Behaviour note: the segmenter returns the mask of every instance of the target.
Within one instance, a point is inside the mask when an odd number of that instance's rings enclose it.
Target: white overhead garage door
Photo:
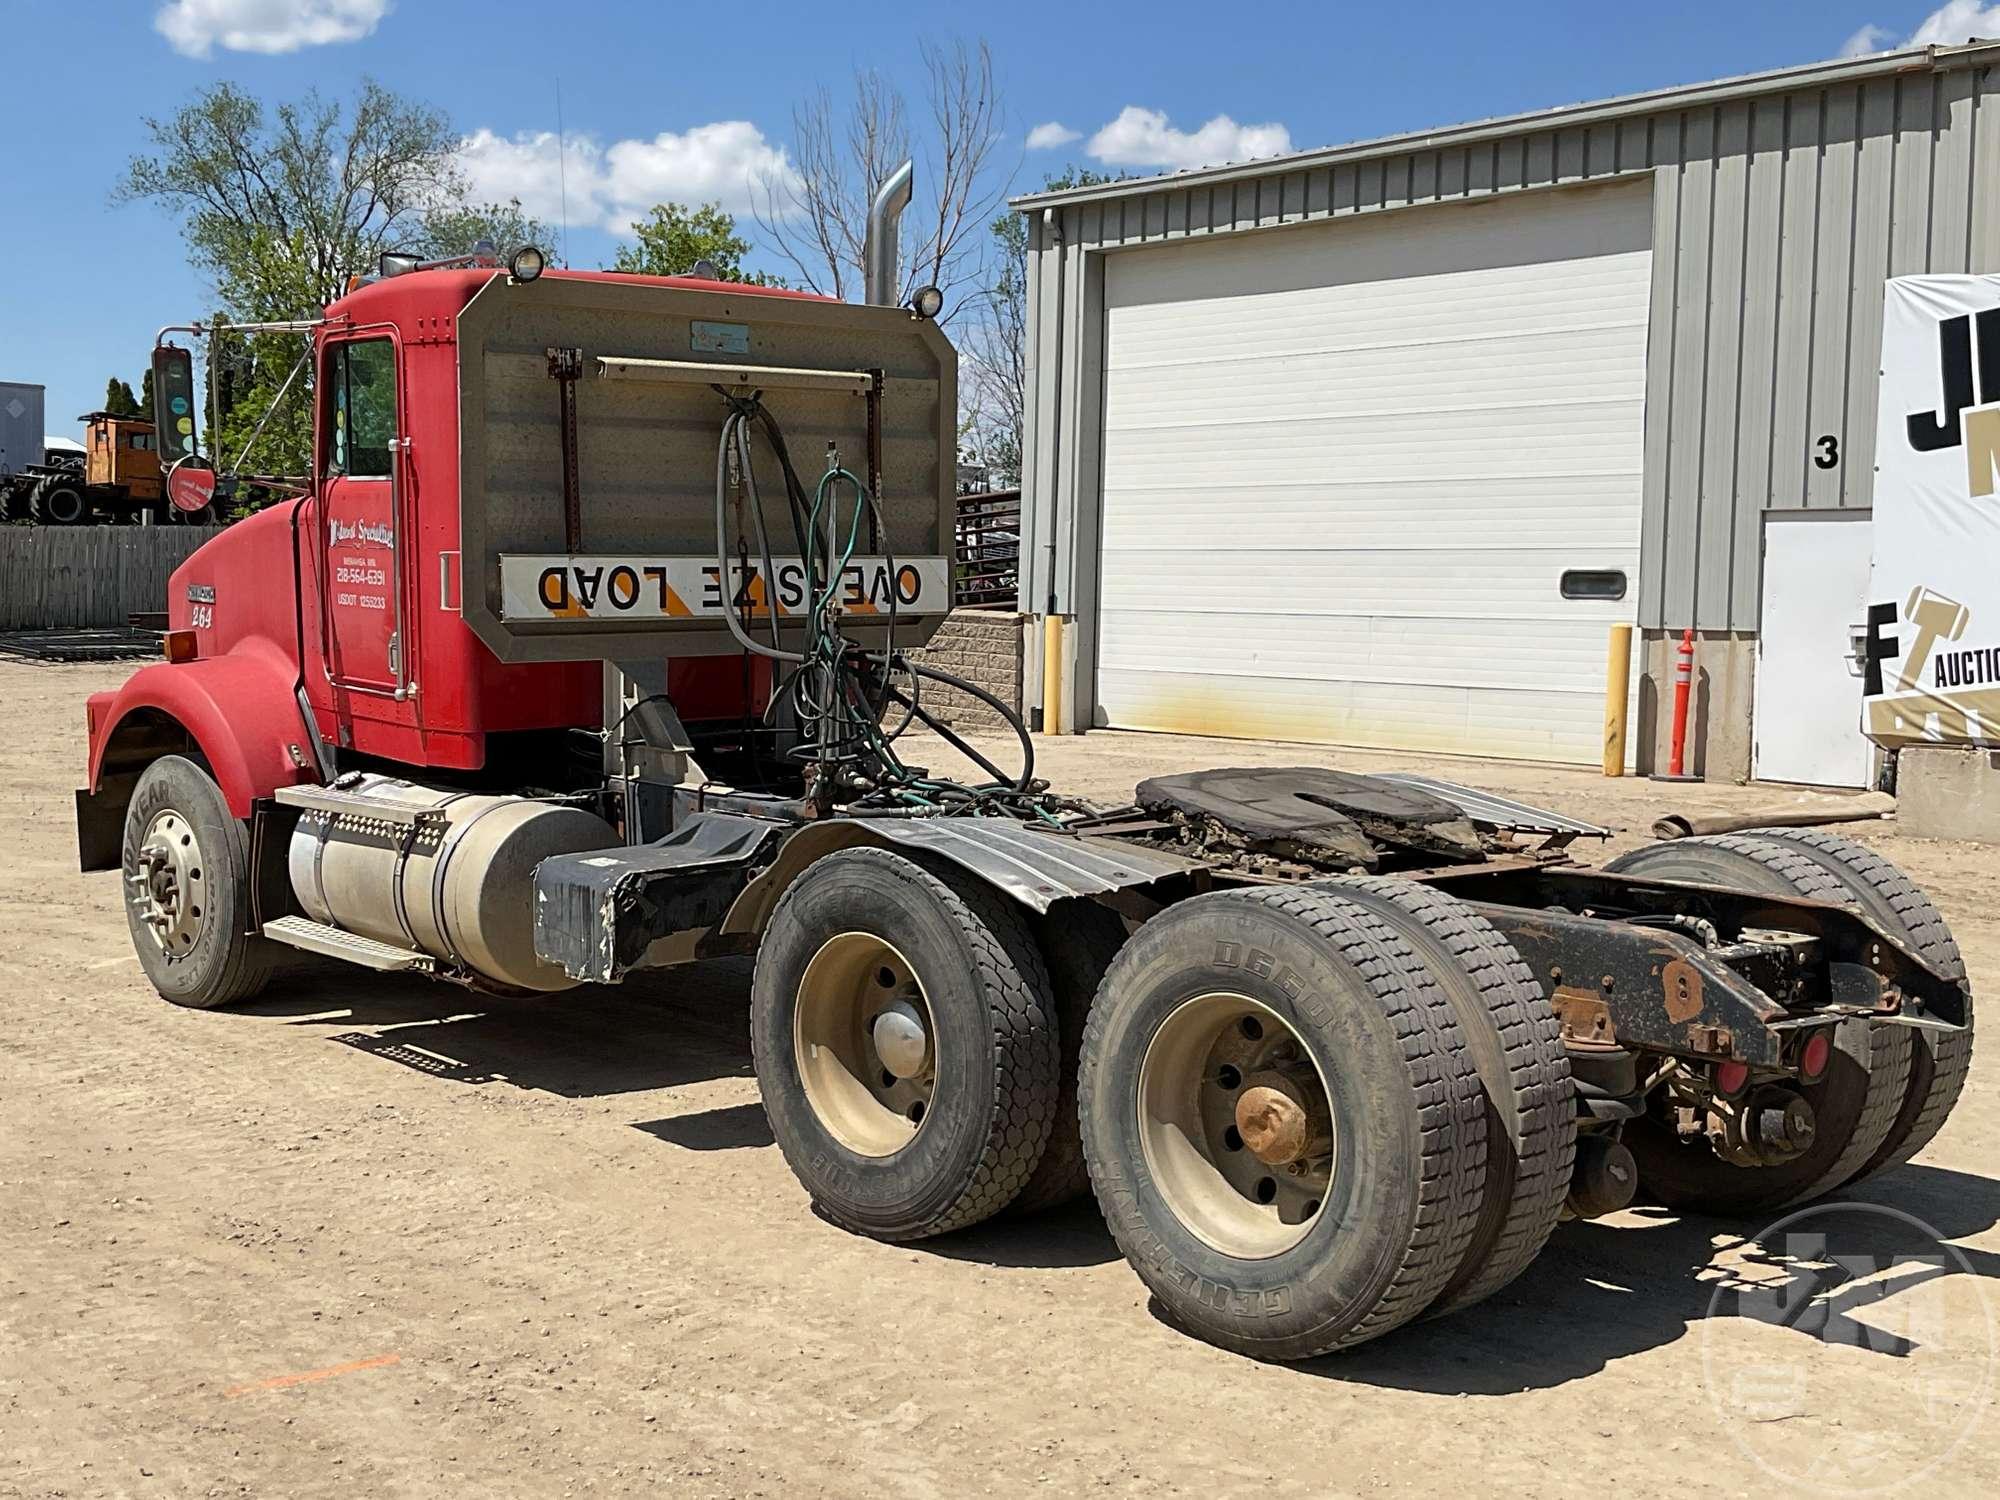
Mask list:
[[[1591,763],[1600,759],[1607,626],[1636,616],[1651,222],[1649,190],[1622,185],[1396,212],[1346,222],[1116,254],[1107,258],[1101,560],[1097,663],[1098,720],[1112,726]],[[1566,598],[1564,588],[1608,587],[1623,574],[1623,598]]]

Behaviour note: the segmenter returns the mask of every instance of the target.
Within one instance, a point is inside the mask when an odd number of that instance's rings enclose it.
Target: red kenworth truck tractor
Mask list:
[[[962,740],[926,706],[941,686],[978,690],[912,658],[948,608],[957,368],[930,290],[894,307],[895,229],[907,168],[874,206],[867,305],[713,281],[545,270],[537,252],[426,265],[393,256],[310,325],[317,458],[309,492],[227,529],[173,574],[165,660],[89,701],[88,786],[76,796],[83,868],[121,871],[137,954],[165,999],[210,1008],[258,995],[290,949],[573,1006],[634,970],[754,951],[751,1042],[774,1137],[825,1215],[861,1234],[906,1241],[1094,1193],[1122,1250],[1171,1317],[1204,1339],[1266,1359],[1306,1358],[1481,1299],[1522,1271],[1563,1216],[1600,1216],[1645,1195],[1682,1208],[1767,1215],[1905,1161],[1940,1129],[1966,1079],[1973,1012],[1961,958],[1931,903],[1887,863],[1849,841],[1795,829],[1673,842],[1592,869],[1569,856],[1591,825],[1436,780],[1303,769],[1201,771],[1145,782],[1126,807],[1090,807],[1035,778],[1029,735],[1005,757]],[[977,767],[957,778],[913,761],[917,744]]]

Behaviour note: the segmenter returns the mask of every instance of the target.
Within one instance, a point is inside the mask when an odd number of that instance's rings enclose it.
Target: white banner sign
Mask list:
[[[1873,555],[1864,675],[1867,733],[1885,747],[1919,742],[2000,743],[2000,276],[1907,276],[1887,282],[1873,508]]]
[[[775,581],[766,578],[758,560],[731,560],[726,581],[716,559],[613,554],[502,555],[501,559],[502,617],[506,621],[670,619],[721,620],[726,612],[763,620],[774,605],[780,619],[801,615],[806,605],[808,574],[798,558],[774,558]],[[887,616],[892,603],[900,614],[937,614],[950,609],[950,560],[939,557],[888,560],[874,557],[850,559],[836,586],[836,599],[843,612]]]

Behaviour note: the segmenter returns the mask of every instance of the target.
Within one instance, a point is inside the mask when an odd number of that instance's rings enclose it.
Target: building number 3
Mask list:
[[[1831,470],[1839,464],[1839,448],[1836,436],[1828,434],[1818,438],[1816,442],[1817,452],[1813,460],[1816,467],[1822,470]]]

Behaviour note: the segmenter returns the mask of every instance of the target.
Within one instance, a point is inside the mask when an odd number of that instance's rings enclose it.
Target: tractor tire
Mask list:
[[[91,513],[89,502],[81,489],[68,483],[47,483],[36,486],[29,498],[29,515],[32,520],[45,525],[78,525],[89,521]]]
[[[1807,828],[1755,830],[1756,835],[1794,845],[1828,869],[1845,888],[1847,903],[1892,933],[1903,936],[1915,952],[1948,977],[1965,981],[1966,966],[1946,923],[1928,897],[1893,864],[1852,839]],[[1909,1086],[1896,1120],[1882,1144],[1857,1175],[1855,1181],[1911,1159],[1937,1135],[1963,1092],[1974,1044],[1972,995],[1966,987],[1966,1023],[1963,1031],[1948,1033],[1920,1030],[1913,1032]]]
[[[1453,1009],[1481,1083],[1486,1117],[1486,1176],[1482,1212],[1462,1264],[1429,1310],[1434,1316],[1480,1302],[1515,1279],[1541,1251],[1559,1220],[1571,1184],[1576,1146],[1576,1098],[1560,1024],[1539,983],[1511,943],[1465,902],[1418,882],[1382,877],[1345,877],[1328,883],[1393,926],[1417,954]]]
[[[823,1216],[854,1232],[889,1241],[915,1240],[975,1225],[1007,1207],[1031,1181],[1052,1132],[1061,1084],[1056,1016],[1047,971],[1024,915],[1003,897],[956,871],[877,849],[847,849],[811,863],[780,900],[759,946],[752,985],[751,1036],[754,1065],[774,1137]]]
[[[176,1005],[209,1010],[250,999],[263,989],[278,964],[278,945],[247,931],[252,911],[247,825],[232,815],[215,782],[199,764],[178,755],[156,759],[139,778],[126,814],[122,858],[128,924],[139,962],[159,995]]]
[[[0,478],[0,524],[7,524],[20,519],[26,519],[26,507],[25,494],[13,483]]]
[[[1480,1217],[1486,1165],[1485,1106],[1477,1072],[1453,1009],[1410,944],[1369,908],[1328,886],[1203,894],[1171,908],[1132,935],[1106,974],[1086,1027],[1078,1092],[1084,1147],[1096,1200],[1122,1251],[1169,1320],[1213,1344],[1261,1360],[1300,1360],[1359,1344],[1421,1315],[1458,1272]]]
[[[1838,1025],[1826,1077],[1798,1089],[1814,1109],[1817,1133],[1807,1150],[1793,1160],[1775,1166],[1741,1167],[1721,1160],[1704,1141],[1683,1142],[1670,1124],[1650,1114],[1628,1122],[1621,1137],[1636,1159],[1645,1193],[1666,1207],[1725,1215],[1767,1213],[1827,1195],[1865,1171],[1892,1130],[1908,1089],[1912,1050],[1909,1029],[1857,1020]],[[1831,901],[1849,899],[1842,882],[1799,848],[1758,836],[1729,834],[1679,839],[1628,852],[1605,865],[1606,872],[1703,883],[1747,891]]]
[[[1070,901],[1044,917],[1039,924],[1040,946],[1050,974],[1060,1049],[1060,1083],[1056,1113],[1047,1147],[1029,1183],[1006,1211],[1011,1215],[1028,1215],[1060,1207],[1086,1195],[1090,1187],[1078,1120],[1077,1081],[1083,1031],[1100,982],[1127,937],[1123,921],[1111,910],[1088,901]]]

